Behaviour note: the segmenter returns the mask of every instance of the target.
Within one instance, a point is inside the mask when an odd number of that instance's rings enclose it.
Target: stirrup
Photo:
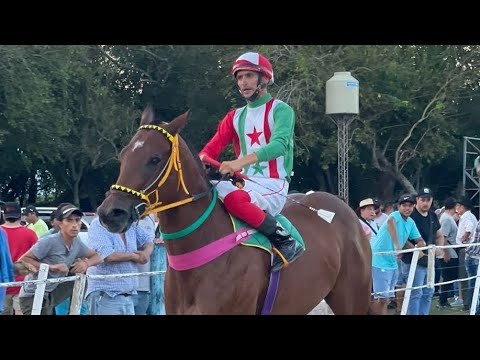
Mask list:
[[[299,245],[297,249],[297,243],[294,249],[298,250],[294,253],[294,255],[290,261],[288,261],[285,257],[276,247],[272,246],[272,249],[275,253],[281,260],[282,262],[274,261],[278,258],[274,255],[271,266],[271,270],[272,272],[281,270],[282,269],[286,267],[291,263],[295,261],[304,251],[304,249],[300,246]]]
[[[278,257],[282,260],[283,264],[282,268],[284,268],[288,266],[290,264],[280,251],[274,246],[272,244],[272,249]],[[273,263],[272,264],[273,266]]]

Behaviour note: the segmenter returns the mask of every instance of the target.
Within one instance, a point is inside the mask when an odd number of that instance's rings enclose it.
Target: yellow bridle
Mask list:
[[[159,197],[159,188],[164,184],[173,168],[178,172],[178,180],[177,193],[181,185],[184,192],[188,195],[190,195],[187,189],[183,178],[183,174],[180,160],[179,147],[179,138],[178,133],[174,136],[160,126],[152,125],[144,125],[139,127],[137,131],[142,130],[157,130],[167,137],[167,138],[172,144],[172,151],[170,157],[166,166],[159,175],[148,187],[141,191],[134,190],[122,185],[117,184],[111,185],[111,190],[118,190],[138,197],[142,200],[146,202],[146,209],[141,216],[142,218],[152,213],[160,212],[172,208],[186,204],[193,201],[193,197],[182,200],[169,204],[161,206],[162,203]],[[155,184],[156,180],[161,177],[161,178],[154,190],[146,194],[144,193]],[[155,194],[154,201],[150,201],[152,194]]]

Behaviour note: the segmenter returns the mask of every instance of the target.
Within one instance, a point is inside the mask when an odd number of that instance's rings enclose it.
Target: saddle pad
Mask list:
[[[272,244],[266,236],[261,233],[257,231],[251,235],[250,239],[247,240],[240,245],[257,247],[266,251],[272,254]],[[305,249],[305,244],[303,238],[297,230],[289,220],[283,215],[280,214],[276,216],[277,221],[285,228],[300,245]],[[244,222],[237,218],[231,215],[234,225],[234,232],[243,227],[249,229],[253,228]]]

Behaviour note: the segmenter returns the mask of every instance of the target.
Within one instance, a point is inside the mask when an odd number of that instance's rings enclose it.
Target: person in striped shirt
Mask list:
[[[304,250],[276,220],[274,216],[280,213],[285,203],[293,166],[295,112],[287,103],[272,97],[266,87],[274,82],[274,75],[272,66],[268,59],[259,53],[247,52],[236,59],[231,70],[241,94],[247,102],[245,106],[232,110],[222,119],[214,136],[199,153],[201,160],[206,155],[216,160],[224,148],[232,142],[237,159],[222,162],[219,170],[221,174],[233,173],[239,171],[256,182],[246,181],[243,189],[238,188],[228,181],[220,182],[217,186],[218,192],[229,212],[267,236],[272,243],[283,255],[289,264],[298,258]],[[275,255],[272,265],[273,272],[279,270],[285,265],[279,256]]]

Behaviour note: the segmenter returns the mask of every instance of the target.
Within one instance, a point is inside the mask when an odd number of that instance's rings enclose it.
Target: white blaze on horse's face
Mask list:
[[[143,147],[144,143],[144,141],[140,141],[138,139],[135,143],[133,148],[132,151],[133,152],[138,148],[139,148]]]

